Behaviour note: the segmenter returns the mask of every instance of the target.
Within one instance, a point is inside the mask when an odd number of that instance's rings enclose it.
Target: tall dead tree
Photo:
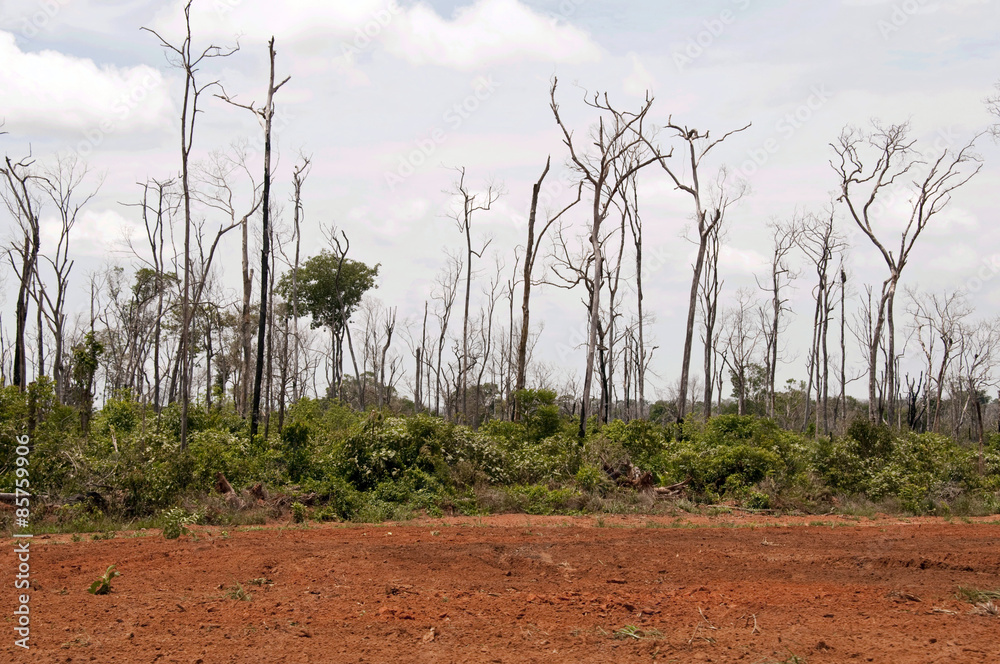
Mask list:
[[[776,376],[779,357],[779,339],[782,326],[781,322],[782,314],[789,311],[787,304],[788,300],[783,291],[795,274],[791,270],[788,264],[788,257],[795,245],[799,229],[796,221],[785,223],[775,221],[770,226],[772,243],[769,270],[765,283],[761,284],[761,279],[755,275],[758,287],[768,294],[768,306],[761,308],[760,312],[765,349],[765,374],[767,398],[767,416],[773,418],[775,415]],[[807,410],[809,396],[807,391]],[[812,376],[810,371],[810,386]]]
[[[717,372],[715,366],[721,356],[719,352],[720,332],[717,324],[719,297],[723,283],[719,276],[719,262],[721,251],[721,239],[722,223],[715,225],[709,233],[706,245],[705,264],[700,291],[700,301],[702,310],[704,355],[703,359],[704,379],[704,394],[703,413],[706,421],[711,417],[713,392]]]
[[[184,90],[180,122],[181,164],[181,182],[184,213],[184,261],[179,352],[181,407],[181,448],[187,448],[188,413],[190,397],[190,329],[192,312],[190,299],[191,281],[191,259],[192,195],[189,174],[190,159],[192,154],[197,117],[199,112],[198,102],[202,94],[219,84],[217,80],[200,86],[196,76],[202,63],[211,58],[228,56],[237,51],[239,46],[226,50],[212,44],[200,51],[193,49],[190,14],[193,0],[189,0],[184,6],[185,34],[180,45],[171,44],[155,31],[147,27],[140,28],[153,34],[167,52],[168,63],[184,72]]]
[[[249,263],[249,244],[250,222],[262,205],[262,184],[257,181],[250,167],[248,150],[245,141],[234,145],[229,152],[213,152],[207,163],[196,169],[200,192],[194,193],[197,200],[209,208],[216,209],[230,220],[226,232],[238,226],[241,230],[242,242],[242,299],[239,322],[240,344],[243,358],[239,384],[235,392],[237,410],[244,418],[248,412],[248,391],[252,349],[252,316],[251,307],[253,271]],[[241,216],[237,207],[237,193],[234,187],[234,176],[238,173],[246,180],[252,197]]]
[[[293,218],[293,228],[295,247],[292,268],[292,282],[291,303],[292,313],[296,328],[293,352],[293,362],[292,395],[293,401],[299,401],[300,350],[302,344],[298,329],[298,275],[300,260],[301,234],[301,224],[304,220],[304,212],[302,202],[302,188],[311,166],[311,159],[302,154],[300,163],[293,170],[294,211]]]
[[[894,313],[894,300],[898,284],[916,241],[931,220],[950,202],[952,192],[966,183],[982,169],[982,161],[971,150],[979,134],[957,152],[945,148],[938,156],[932,153],[922,154],[915,149],[916,140],[909,137],[910,127],[908,123],[885,125],[873,120],[871,130],[845,127],[836,143],[831,144],[836,156],[830,162],[837,176],[841,202],[845,203],[852,219],[881,255],[889,273],[882,284],[875,310],[875,322],[871,337],[873,342],[868,357],[869,393],[869,419],[874,422],[884,419],[890,423],[895,422],[896,363]],[[893,217],[887,203],[900,194],[894,187],[902,188],[904,179],[911,180],[906,184],[908,217],[904,219],[898,248],[894,251],[876,229]],[[877,398],[879,355],[884,351],[887,358],[885,365],[886,407],[883,413]]]
[[[647,349],[645,334],[646,320],[646,312],[644,306],[643,283],[643,228],[639,205],[637,179],[634,173],[622,188],[622,209],[628,223],[633,243],[635,262],[636,317],[635,330],[635,345],[633,359],[633,377],[635,385],[636,417],[643,419],[646,415],[645,398],[646,376],[653,349]]]
[[[582,181],[593,193],[589,233],[592,258],[590,266],[593,286],[590,294],[586,369],[585,370],[578,435],[582,439],[586,432],[586,422],[592,384],[597,343],[601,293],[604,271],[601,229],[603,223],[629,177],[642,168],[658,161],[662,163],[669,155],[657,154],[616,172],[615,163],[641,146],[646,140],[644,122],[654,100],[648,95],[637,113],[618,110],[612,106],[606,94],[595,93],[593,98],[584,97],[584,103],[599,112],[600,117],[591,137],[594,150],[583,152],[577,150],[572,133],[561,118],[555,96],[558,81],[554,76],[550,91],[550,106],[563,135],[563,141],[569,151],[570,163]]]
[[[94,190],[83,195],[82,199],[75,198],[78,189],[89,173],[89,169],[75,157],[60,158],[52,168],[46,170],[45,190],[55,206],[59,219],[59,235],[54,256],[44,256],[55,276],[55,296],[40,283],[39,313],[44,313],[53,336],[55,349],[52,368],[52,374],[57,398],[61,403],[65,399],[67,383],[65,350],[66,322],[66,307],[70,275],[74,262],[69,258],[70,234],[77,221],[80,211],[96,194],[101,184],[96,185]]]
[[[457,169],[460,177],[455,184],[453,193],[461,198],[461,210],[454,213],[451,218],[456,222],[465,239],[466,249],[465,270],[465,290],[462,332],[462,350],[458,369],[461,383],[460,392],[462,417],[468,422],[468,412],[467,408],[469,363],[470,359],[469,348],[469,323],[473,261],[473,257],[480,258],[493,240],[488,238],[478,250],[473,249],[471,233],[472,219],[477,212],[489,211],[502,194],[502,190],[490,184],[484,194],[475,194],[471,192],[465,182],[466,169],[462,167]]]
[[[551,226],[581,199],[582,187],[577,187],[577,199],[559,212],[549,217],[539,232],[535,233],[539,197],[544,180],[549,171],[551,158],[548,157],[543,171],[537,182],[533,185],[531,204],[529,212],[522,281],[521,330],[518,340],[515,390],[519,392],[526,388],[526,373],[528,338],[530,330],[530,296],[533,283],[533,272],[541,244]],[[514,419],[519,421],[521,414],[521,407],[515,401]]]
[[[253,103],[247,104],[238,103],[232,98],[224,93],[216,96],[233,105],[248,110],[260,118],[264,133],[262,214],[262,233],[260,295],[257,337],[257,348],[251,413],[250,434],[251,438],[257,434],[260,411],[260,406],[265,358],[266,331],[269,308],[268,303],[270,260],[270,213],[272,123],[275,109],[274,104],[274,96],[291,77],[287,77],[279,83],[275,84],[275,61],[274,36],[268,41],[269,63],[269,79],[265,104],[261,108],[254,107]]]
[[[838,256],[843,260],[843,252],[846,248],[846,242],[837,232],[835,226],[835,209],[832,204],[824,215],[808,215],[799,220],[793,241],[806,256],[814,267],[817,281],[813,293],[815,303],[812,342],[809,353],[809,377],[806,395],[806,421],[809,417],[809,403],[814,383],[816,387],[816,436],[829,432],[829,341],[829,326],[835,303],[834,295],[837,289],[837,280],[830,275],[834,259]]]
[[[684,146],[687,158],[680,171],[665,160],[660,160],[661,166],[677,189],[691,195],[694,205],[694,216],[698,238],[698,248],[694,265],[688,304],[688,311],[682,360],[681,376],[677,401],[679,422],[685,417],[690,376],[690,364],[700,284],[710,237],[716,226],[721,223],[727,208],[741,198],[746,186],[738,182],[735,192],[728,192],[721,188],[714,200],[710,200],[707,191],[703,190],[700,170],[704,158],[717,146],[734,134],[744,131],[750,127],[749,123],[741,128],[727,132],[720,139],[710,140],[710,132],[700,133],[697,129],[675,124],[670,116],[665,126]],[[650,148],[658,155],[660,150],[647,141]],[[688,169],[690,181],[683,180]],[[725,179],[720,177],[720,182],[724,183]]]
[[[19,282],[15,310],[15,328],[13,368],[13,384],[24,392],[27,386],[27,362],[26,333],[30,290],[36,277],[40,246],[39,193],[35,186],[41,177],[30,172],[34,163],[30,156],[15,163],[9,156],[5,157],[5,165],[0,171],[5,186],[0,192],[0,196],[17,225],[20,234],[7,249],[6,253]]]

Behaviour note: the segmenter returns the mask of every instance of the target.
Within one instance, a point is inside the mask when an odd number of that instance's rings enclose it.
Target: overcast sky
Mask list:
[[[501,181],[507,193],[491,212],[480,214],[474,232],[511,264],[512,249],[523,240],[532,183],[551,154],[557,182],[567,156],[547,102],[550,79],[558,75],[561,112],[582,138],[596,117],[582,102],[584,91],[606,91],[615,106],[637,110],[649,90],[654,123],[673,121],[717,134],[753,123],[720,147],[706,167],[740,169],[752,190],[731,212],[722,270],[725,301],[767,268],[767,221],[788,218],[797,210],[821,210],[836,186],[829,145],[847,124],[910,121],[920,149],[947,144],[959,148],[991,123],[984,101],[1000,78],[1000,3],[984,0],[832,0],[788,2],[757,0],[475,0],[300,0],[277,4],[260,0],[195,0],[192,21],[196,46],[240,44],[239,53],[203,64],[201,81],[219,80],[241,102],[264,100],[268,38],[276,37],[278,77],[292,76],[276,97],[277,198],[284,208],[281,223],[289,224],[290,171],[300,151],[315,164],[303,191],[307,216],[306,254],[317,253],[323,242],[318,223],[334,223],[351,237],[353,258],[383,265],[377,296],[404,316],[417,317],[444,261],[444,250],[461,248],[463,238],[447,215],[455,200],[447,193],[461,165],[472,187]],[[0,150],[16,158],[31,149],[40,162],[71,151],[85,157],[105,182],[74,232],[75,286],[84,301],[86,275],[110,261],[128,264],[121,239],[139,228],[135,211],[121,204],[137,200],[139,180],[174,177],[179,169],[179,114],[182,80],[146,25],[173,42],[181,39],[183,2],[136,0],[0,0],[0,116],[7,122]],[[982,316],[1000,313],[1000,284],[985,267],[1000,250],[996,197],[1000,158],[997,144],[985,136],[976,146],[986,165],[925,234],[904,274],[903,285],[935,290],[965,288]],[[663,172],[650,170],[640,183],[650,273],[646,280],[646,305],[656,315],[653,393],[674,382],[678,374],[693,246],[683,239],[691,216],[691,199],[673,189]],[[584,351],[571,348],[585,316],[581,295],[543,288],[534,308],[544,326],[537,355],[561,371],[582,372]],[[259,141],[260,128],[250,114],[210,97],[199,120],[196,148],[199,158],[239,140]],[[812,280],[805,270],[795,284],[786,375],[804,379]],[[856,289],[884,278],[880,257],[859,237],[849,258]],[[237,287],[236,236],[222,264],[228,287]],[[51,208],[43,208],[43,251],[50,249],[55,227]],[[883,218],[887,233],[897,226],[903,200]],[[5,324],[12,318],[13,297],[3,299]],[[481,261],[484,285],[494,261]],[[3,217],[3,236],[11,237],[10,220]]]

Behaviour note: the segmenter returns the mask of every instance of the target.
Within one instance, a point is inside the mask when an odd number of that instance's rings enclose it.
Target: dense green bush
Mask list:
[[[402,417],[386,412],[358,413],[335,399],[303,399],[289,406],[279,432],[276,418],[251,442],[246,422],[225,399],[191,405],[187,449],[180,448],[180,407],[171,404],[158,414],[127,392],[118,392],[94,413],[85,432],[77,409],[58,404],[51,381],[41,378],[23,394],[11,386],[0,389],[0,490],[13,488],[16,436],[30,433],[32,491],[50,500],[49,513],[59,528],[105,529],[112,519],[150,517],[174,508],[210,505],[217,511],[231,510],[230,501],[210,495],[219,472],[239,491],[259,482],[287,498],[272,510],[286,510],[293,501],[307,505],[310,518],[371,521],[415,513],[518,511],[529,513],[567,513],[629,503],[629,510],[652,500],[611,482],[603,466],[630,462],[663,484],[687,481],[686,497],[699,502],[735,502],[754,509],[828,507],[834,493],[918,513],[982,513],[1000,508],[1000,434],[990,434],[984,443],[984,473],[979,472],[979,448],[959,444],[945,436],[897,431],[862,419],[851,423],[843,437],[808,437],[782,429],[770,419],[722,414],[705,422],[693,416],[678,424],[637,420],[601,425],[596,417],[589,420],[586,437],[579,440],[575,423],[560,417],[553,391],[527,390],[517,394],[522,416],[519,422],[487,421],[476,430],[424,414]],[[80,501],[89,492],[101,495]],[[253,516],[264,520],[266,509]]]
[[[904,509],[920,513],[936,508],[929,498],[949,485],[960,491],[975,490],[990,482],[990,475],[983,479],[978,475],[976,454],[973,450],[961,447],[949,438],[937,434],[908,432],[896,433],[883,428],[853,424],[845,438],[825,442],[818,446],[816,463],[818,471],[829,486],[847,493],[864,495],[875,501],[889,497],[898,498]]]
[[[372,489],[383,481],[395,479],[410,467],[447,477],[447,468],[443,455],[443,446],[449,442],[450,427],[423,414],[407,419],[387,416],[378,412],[372,412],[361,428],[347,437],[339,451],[338,468],[346,479],[359,489]]]
[[[626,424],[620,420],[615,420],[605,427],[602,432],[608,440],[621,446],[622,450],[628,455],[630,461],[641,468],[654,469],[659,469],[665,466],[669,444],[665,435],[665,428],[644,420],[633,420]]]

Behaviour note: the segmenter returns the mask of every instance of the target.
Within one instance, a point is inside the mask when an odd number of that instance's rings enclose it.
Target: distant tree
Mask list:
[[[233,105],[248,110],[259,117],[264,130],[264,148],[262,194],[262,230],[260,308],[258,320],[258,338],[250,432],[251,437],[257,434],[265,359],[265,347],[267,322],[269,313],[268,298],[270,284],[269,277],[271,254],[270,241],[271,237],[270,220],[271,209],[270,202],[270,192],[272,180],[271,165],[272,125],[275,112],[274,95],[290,80],[290,76],[275,85],[275,61],[274,36],[268,42],[270,68],[266,100],[262,107],[256,109],[252,103],[248,105],[235,102],[233,98],[224,93],[216,96]]]
[[[557,79],[553,77],[550,92],[550,105],[569,153],[571,165],[584,185],[592,191],[591,213],[588,220],[591,255],[587,265],[591,284],[589,301],[587,356],[578,433],[580,439],[584,437],[597,348],[601,293],[605,274],[602,225],[632,174],[647,166],[671,156],[659,154],[632,162],[627,168],[615,169],[616,162],[640,148],[647,139],[643,125],[653,101],[648,94],[638,112],[620,111],[612,106],[607,95],[595,93],[592,99],[584,98],[584,104],[599,112],[600,118],[592,133],[586,153],[581,151],[559,113],[559,106],[556,100]]]
[[[457,169],[459,177],[451,194],[461,197],[462,209],[454,212],[450,215],[465,238],[466,245],[464,306],[462,324],[462,348],[459,367],[461,383],[461,411],[464,419],[468,422],[467,398],[470,357],[469,342],[469,324],[472,276],[473,270],[473,257],[481,258],[486,249],[493,242],[491,238],[485,240],[483,244],[478,250],[473,248],[471,232],[473,216],[478,212],[488,211],[503,193],[502,188],[489,183],[485,192],[480,194],[472,193],[465,181],[466,169],[462,167]]]
[[[696,129],[676,124],[669,117],[665,126],[681,143],[686,154],[679,168],[660,158],[659,163],[677,189],[690,195],[694,204],[694,215],[698,241],[698,249],[695,260],[689,296],[685,341],[683,349],[681,377],[678,396],[678,420],[683,420],[686,410],[690,376],[690,363],[692,351],[699,290],[706,258],[716,227],[721,224],[728,207],[738,201],[745,192],[745,184],[737,183],[735,190],[726,190],[726,169],[720,169],[714,190],[702,182],[702,163],[711,150],[731,136],[750,128],[750,123],[738,129],[727,132],[717,139],[710,139],[710,131],[700,132]],[[652,150],[659,156],[661,151],[644,138]]]
[[[4,187],[0,191],[0,197],[18,226],[19,236],[7,247],[6,254],[19,281],[15,309],[15,324],[13,384],[23,392],[27,386],[27,350],[25,342],[30,289],[37,276],[37,268],[40,245],[39,192],[36,186],[41,178],[30,170],[34,162],[30,157],[15,163],[8,156],[0,170]]]
[[[726,349],[724,360],[729,368],[734,392],[737,402],[739,415],[747,414],[747,400],[756,396],[751,389],[756,386],[751,379],[757,374],[756,387],[760,390],[766,383],[766,379],[760,379],[760,365],[754,361],[758,351],[762,330],[752,321],[757,305],[753,300],[752,293],[745,289],[740,289],[736,295],[736,302],[726,317],[724,324],[724,341]]]
[[[874,320],[868,359],[869,385],[869,418],[872,423],[884,417],[890,423],[895,422],[896,362],[894,332],[894,299],[900,278],[917,239],[929,223],[951,200],[952,192],[966,183],[982,169],[982,159],[971,152],[978,135],[958,151],[944,150],[939,155],[919,153],[915,147],[916,141],[910,138],[909,123],[885,125],[873,120],[871,130],[846,127],[832,147],[836,156],[830,163],[837,175],[838,189],[851,217],[883,258],[889,273],[883,283],[873,310]],[[895,249],[886,240],[887,200],[893,197],[892,188],[907,183],[907,215]],[[884,405],[878,401],[878,359],[884,349],[886,356]]]
[[[196,75],[205,61],[212,58],[229,56],[240,48],[225,50],[212,44],[199,51],[193,47],[192,33],[190,16],[193,0],[189,0],[184,6],[185,32],[181,44],[172,43],[150,28],[140,28],[156,36],[165,50],[171,65],[183,71],[185,79],[180,121],[181,129],[181,185],[184,216],[184,263],[182,297],[182,318],[178,357],[181,381],[181,447],[187,447],[188,412],[190,397],[190,339],[189,328],[191,324],[191,267],[192,189],[190,181],[190,160],[193,149],[196,122],[200,111],[198,101],[202,94],[218,85],[217,81],[199,85]]]
[[[277,291],[286,301],[290,301],[294,287],[297,291],[299,314],[312,316],[311,328],[327,327],[331,335],[334,369],[333,388],[338,389],[342,380],[343,342],[349,320],[366,292],[374,287],[380,265],[370,266],[324,249],[320,254],[302,261],[297,272],[297,278],[293,284],[293,271],[285,272],[278,281]]]

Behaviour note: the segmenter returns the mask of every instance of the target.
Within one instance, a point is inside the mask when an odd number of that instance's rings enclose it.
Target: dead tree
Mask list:
[[[265,357],[264,352],[265,348],[268,305],[270,242],[270,213],[272,123],[275,109],[274,104],[274,96],[291,77],[287,77],[279,83],[275,84],[275,61],[274,36],[268,41],[269,59],[269,80],[264,107],[255,108],[253,103],[247,104],[238,103],[232,98],[224,93],[216,96],[233,105],[248,110],[259,117],[264,131],[264,150],[262,212],[262,247],[261,252],[260,303],[257,336],[257,352],[251,413],[250,434],[251,438],[257,434]]]
[[[298,330],[298,275],[300,260],[301,234],[301,224],[304,220],[304,211],[302,203],[302,187],[311,167],[311,159],[301,154],[301,163],[293,169],[294,212],[293,219],[293,226],[295,249],[292,271],[291,309],[296,328],[293,355],[293,366],[292,395],[293,401],[298,401],[299,397],[300,356],[301,340]]]
[[[440,302],[440,307],[435,313],[439,326],[439,332],[436,346],[435,389],[435,414],[440,415],[441,398],[443,357],[447,338],[447,333],[454,303],[456,298],[463,265],[461,258],[449,254],[447,263],[445,268],[438,278],[438,289],[432,297]]]
[[[716,375],[715,364],[721,356],[719,350],[720,333],[717,323],[719,297],[723,283],[719,277],[719,261],[721,250],[721,238],[722,224],[716,224],[709,232],[706,243],[705,266],[699,291],[702,312],[704,353],[703,364],[705,378],[703,411],[706,422],[711,416],[713,391]]]
[[[753,321],[755,305],[752,300],[752,294],[747,289],[740,289],[736,295],[736,301],[733,308],[726,317],[724,337],[725,351],[724,360],[729,368],[731,379],[737,400],[738,414],[742,416],[746,414],[747,391],[749,386],[749,373],[754,358],[758,351],[761,333],[759,328]]]
[[[165,251],[169,237],[172,253],[176,257],[173,244],[173,217],[180,203],[173,190],[175,183],[172,179],[161,181],[150,179],[138,185],[143,189],[142,201],[136,205],[140,206],[149,252],[149,260],[143,258],[144,252],[128,243],[134,254],[153,271],[157,304],[152,336],[153,356],[153,384],[152,401],[159,425],[159,415],[162,404],[161,399],[162,364],[161,357],[163,319],[169,309],[173,309],[173,303],[168,298],[169,287],[178,283],[175,257],[169,273]]]
[[[928,426],[931,431],[938,432],[942,401],[949,370],[957,349],[955,344],[960,341],[965,319],[973,312],[961,293],[956,292],[940,295],[931,293],[920,295],[908,290],[910,302],[909,312],[913,318],[913,332],[922,351],[926,365],[927,387],[924,391],[924,409],[928,416]]]
[[[643,229],[638,196],[637,180],[634,173],[622,188],[622,209],[628,223],[634,247],[636,283],[636,308],[637,312],[635,327],[636,332],[633,376],[636,387],[635,395],[637,404],[636,417],[641,418],[646,417],[645,400],[646,374],[652,358],[652,352],[655,348],[647,349],[645,334],[646,318],[643,290]]]
[[[534,268],[542,242],[553,223],[580,201],[582,193],[582,185],[577,188],[577,198],[559,212],[549,217],[537,235],[535,230],[540,191],[544,180],[549,171],[551,158],[549,157],[538,181],[533,185],[531,204],[528,220],[527,239],[525,246],[524,268],[522,286],[521,321],[521,331],[518,338],[517,361],[515,391],[519,392],[526,388],[526,372],[528,339],[530,328],[530,299]],[[519,421],[521,414],[520,407],[515,400],[514,419]]]
[[[721,223],[728,207],[742,197],[746,185],[738,182],[736,191],[731,193],[722,190],[715,201],[707,201],[701,185],[700,170],[703,161],[709,152],[732,135],[747,130],[750,125],[728,132],[718,139],[712,141],[708,131],[702,134],[696,129],[675,124],[670,116],[665,126],[685,147],[687,160],[682,167],[690,169],[690,182],[683,181],[684,172],[670,166],[667,161],[661,159],[660,164],[677,189],[691,195],[694,205],[694,215],[699,244],[693,271],[689,297],[684,349],[682,357],[682,366],[678,397],[678,421],[683,420],[686,410],[691,358],[699,289],[710,236],[716,226]],[[649,145],[658,154],[659,148]]]
[[[978,135],[957,153],[946,149],[939,155],[917,153],[915,147],[916,141],[909,138],[909,123],[885,126],[874,120],[870,131],[846,127],[835,144],[831,144],[836,156],[830,163],[838,177],[839,200],[845,203],[852,219],[881,255],[889,272],[881,287],[875,311],[875,322],[872,334],[873,345],[868,357],[869,389],[869,418],[873,422],[883,419],[895,422],[895,357],[894,297],[901,275],[917,239],[928,224],[950,201],[952,192],[966,183],[982,169],[982,160],[971,152]],[[887,202],[900,193],[893,191],[894,186],[902,186],[903,179],[911,179],[908,187],[908,218],[900,235],[898,248],[894,252],[876,229],[889,216]],[[878,360],[883,349],[888,360],[885,366],[886,412],[880,411],[877,400]],[[976,164],[966,173],[967,163]],[[886,347],[882,348],[883,327]]]
[[[961,336],[961,347],[959,352],[956,382],[963,397],[962,415],[964,416],[971,406],[974,411],[978,448],[978,468],[980,474],[985,474],[984,441],[985,433],[982,409],[983,402],[988,399],[987,388],[996,387],[997,383],[994,372],[1000,360],[1000,319],[978,321],[971,325],[959,325]],[[955,427],[957,437],[961,421],[960,418]]]
[[[808,215],[799,220],[793,241],[814,266],[817,280],[813,293],[815,303],[812,342],[809,353],[809,377],[806,395],[806,421],[808,416],[812,387],[816,385],[816,436],[829,432],[829,410],[828,406],[829,388],[829,324],[835,304],[834,294],[838,282],[830,276],[833,260],[839,256],[843,261],[843,252],[846,248],[846,242],[835,230],[835,209],[832,204],[824,216]]]
[[[648,94],[638,113],[617,110],[610,103],[607,94],[594,93],[593,99],[584,97],[584,104],[600,112],[600,118],[592,133],[594,151],[578,152],[571,132],[561,118],[555,96],[558,81],[554,76],[550,92],[550,105],[570,155],[570,162],[582,181],[593,193],[589,233],[592,258],[590,265],[593,286],[590,294],[586,369],[584,377],[579,429],[578,434],[581,439],[585,436],[587,412],[593,378],[603,276],[604,272],[601,227],[629,177],[642,168],[653,163],[664,162],[669,155],[658,154],[635,162],[628,168],[615,171],[616,162],[646,143],[644,122],[653,101]]]
[[[45,315],[49,328],[53,335],[55,348],[52,373],[57,399],[62,403],[65,398],[67,383],[64,343],[66,334],[66,305],[70,275],[74,262],[69,259],[70,233],[76,223],[81,209],[96,195],[101,183],[97,183],[93,191],[83,195],[82,199],[74,200],[74,195],[89,173],[89,169],[75,157],[59,159],[54,166],[46,171],[45,190],[55,206],[59,219],[59,239],[53,256],[44,255],[55,276],[55,299],[39,281],[40,293],[39,312]]]
[[[787,306],[788,300],[784,290],[796,275],[789,266],[788,258],[798,239],[799,227],[797,220],[786,223],[775,221],[769,225],[772,242],[769,269],[765,283],[761,283],[761,279],[755,275],[755,279],[759,288],[769,295],[767,306],[760,309],[760,313],[765,350],[765,371],[767,406],[767,416],[773,418],[775,414],[776,376],[780,350],[780,334],[782,327],[782,315],[790,310]],[[809,392],[807,390],[806,399],[808,409]],[[810,387],[813,374],[810,369]]]
[[[168,53],[168,62],[184,72],[184,90],[181,115],[181,181],[184,215],[184,260],[179,361],[181,367],[180,386],[182,407],[180,433],[182,450],[187,445],[188,412],[190,397],[189,351],[191,315],[190,299],[191,279],[191,263],[190,259],[192,215],[191,203],[192,195],[189,179],[189,165],[199,107],[198,102],[202,94],[219,84],[217,80],[200,86],[195,76],[206,59],[228,56],[237,51],[239,46],[226,50],[211,44],[199,52],[193,49],[191,23],[190,19],[192,0],[188,0],[184,7],[185,25],[185,34],[180,46],[173,45],[151,28],[140,28],[153,34]]]
[[[473,261],[473,257],[480,258],[493,240],[488,238],[478,250],[474,250],[472,245],[471,230],[473,216],[478,212],[489,211],[502,194],[502,190],[491,184],[487,186],[486,192],[480,195],[471,193],[465,182],[465,167],[457,168],[459,179],[455,184],[453,193],[461,197],[462,210],[452,214],[451,218],[456,221],[460,231],[464,235],[466,246],[465,273],[465,290],[462,331],[462,347],[459,365],[461,409],[463,417],[468,420],[467,406],[469,363],[469,322]]]
[[[15,310],[15,328],[13,368],[13,384],[23,392],[27,386],[27,363],[26,332],[30,290],[36,276],[40,246],[39,195],[36,185],[42,178],[30,171],[34,163],[30,155],[21,161],[13,162],[9,156],[5,157],[5,165],[0,170],[5,185],[0,194],[10,214],[16,222],[20,235],[7,249],[6,253],[19,282]]]
[[[240,311],[240,342],[243,355],[243,365],[240,372],[240,384],[235,394],[237,410],[244,418],[248,411],[248,395],[252,348],[252,323],[251,304],[253,271],[249,266],[249,232],[250,220],[262,206],[261,184],[257,182],[249,166],[246,144],[235,144],[229,153],[214,152],[207,163],[196,168],[196,177],[200,190],[194,194],[197,200],[207,207],[220,212],[228,218],[229,224],[225,233],[238,226],[241,230],[242,240],[242,303]],[[251,199],[242,216],[238,212],[233,180],[236,173],[245,178],[250,187]]]

